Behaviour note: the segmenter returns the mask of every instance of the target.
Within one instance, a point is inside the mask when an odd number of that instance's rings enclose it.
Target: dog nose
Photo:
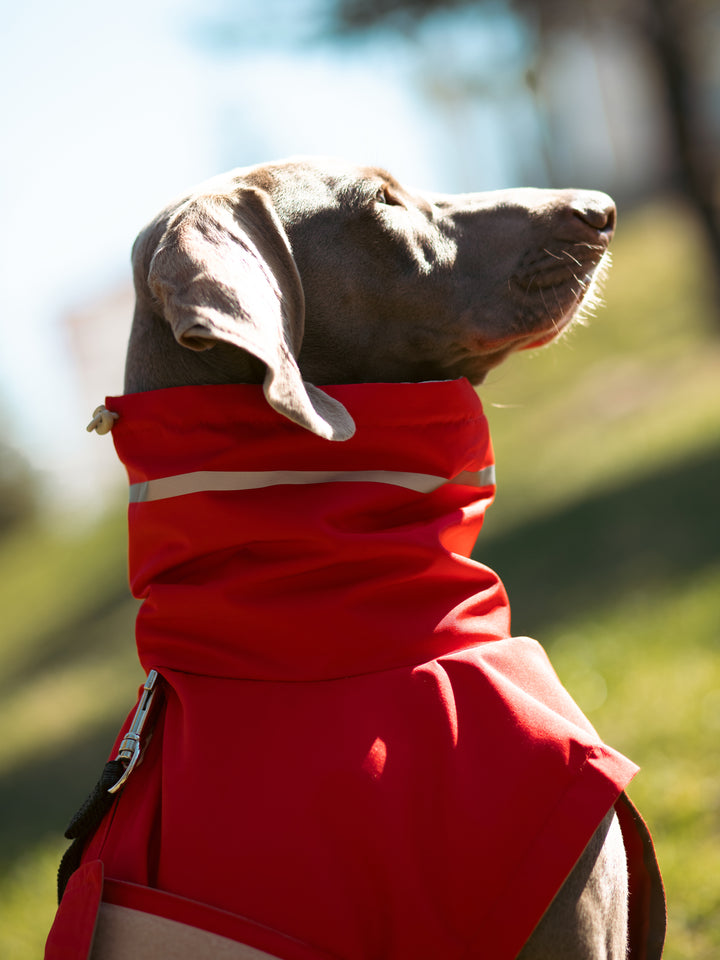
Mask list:
[[[606,194],[598,192],[585,192],[577,195],[572,202],[572,211],[575,216],[589,226],[610,238],[614,230],[616,221],[616,208],[612,199]]]

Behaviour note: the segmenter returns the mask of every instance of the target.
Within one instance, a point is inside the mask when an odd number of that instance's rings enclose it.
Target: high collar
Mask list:
[[[494,493],[492,447],[480,401],[467,380],[415,384],[364,384],[322,388],[347,407],[358,428],[355,436],[341,444],[323,440],[281,417],[267,405],[260,386],[230,385],[173,388],[107,399],[107,408],[119,415],[112,438],[130,479],[130,579],[134,595],[144,600],[138,616],[137,642],[144,667],[166,667],[205,675],[274,680],[317,680],[358,674],[426,661],[475,644],[509,636],[509,609],[498,575],[468,558]]]

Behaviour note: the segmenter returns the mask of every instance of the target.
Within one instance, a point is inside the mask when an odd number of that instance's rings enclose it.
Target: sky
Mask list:
[[[398,43],[287,46],[222,44],[223,0],[124,0],[123,4],[99,4],[93,0],[29,0],[21,4],[0,0],[0,186],[4,228],[0,234],[0,279],[4,299],[0,315],[0,424],[45,478],[45,497],[63,503],[84,500],[102,481],[112,454],[83,431],[92,411],[81,406],[80,377],[68,343],[65,317],[130,283],[129,254],[135,234],[169,200],[201,180],[229,168],[295,154],[323,153],[386,166],[409,185],[439,190],[486,189],[508,185],[508,158],[499,129],[464,157],[452,144],[453,111],[431,114],[420,91],[416,60]],[[263,8],[239,0],[232,9],[254,11],[253,29],[268,36],[272,23],[300,10],[296,0],[267,0]],[[119,330],[106,347],[115,371],[105,393],[121,393],[122,353],[127,330]],[[485,57],[518,40],[503,30],[488,37]],[[492,131],[499,118],[478,106],[472,129]],[[433,58],[443,30],[442,23],[424,39],[426,58]],[[243,18],[233,21],[242,32]]]

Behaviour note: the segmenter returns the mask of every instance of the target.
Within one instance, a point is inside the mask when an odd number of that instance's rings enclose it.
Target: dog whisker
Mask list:
[[[545,312],[549,320],[554,324],[554,319],[552,314],[548,307],[544,294],[542,287],[540,287],[539,290]]]
[[[577,265],[582,267],[582,263],[576,258],[571,255],[568,250],[562,250],[563,254]]]
[[[580,248],[592,251],[593,253],[599,251],[605,251],[606,249],[605,245],[601,244],[595,244],[587,242],[575,242],[571,245],[576,248]]]
[[[579,289],[579,295],[581,296],[584,291],[588,288],[589,284],[589,278],[582,279],[579,277],[571,270],[571,275],[578,285]]]

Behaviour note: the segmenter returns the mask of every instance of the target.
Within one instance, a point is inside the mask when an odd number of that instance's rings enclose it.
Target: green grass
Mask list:
[[[132,704],[141,673],[134,654],[135,601],[129,598],[126,582],[126,521],[121,508],[96,526],[76,534],[40,528],[19,530],[0,544],[0,606],[3,612],[2,641],[0,648],[0,725],[5,732],[0,745],[0,957],[16,960],[39,960],[56,903],[55,880],[60,855],[68,844],[61,836],[72,814],[96,780],[120,722]]]
[[[649,601],[647,597],[630,597],[623,603],[548,632],[546,639],[556,671],[606,740],[643,766],[629,791],[652,830],[666,885],[669,907],[669,931],[665,960],[709,960],[720,956],[720,751],[720,563],[688,582]]]
[[[34,753],[43,754],[71,747],[81,731],[92,730],[133,700],[132,685],[141,675],[134,663],[133,648],[135,602],[129,597],[126,578],[126,522],[122,508],[103,522],[76,535],[39,529],[21,530],[0,545],[0,575],[3,624],[0,683],[0,725],[14,734],[0,741],[0,776],[22,764],[27,764]]]
[[[604,308],[593,322],[551,348],[512,360],[495,372],[481,392],[491,422],[498,464],[499,492],[475,554],[500,572],[510,592],[515,632],[533,635],[547,647],[557,671],[606,740],[642,765],[630,791],[653,831],[668,892],[670,923],[665,960],[710,960],[720,955],[720,672],[720,323],[713,328],[702,248],[684,208],[670,202],[621,218]],[[94,781],[142,675],[135,661],[132,635],[135,606],[125,586],[125,522],[121,511],[75,537],[37,529],[22,531],[0,544],[0,606],[4,612],[0,656],[0,718],[5,734],[0,746],[0,956],[21,960],[38,959],[54,909],[55,872],[65,824]]]
[[[56,839],[36,843],[27,849],[7,867],[0,879],[0,956],[13,960],[39,960],[43,955],[44,943],[53,918],[56,899],[56,877],[58,862],[67,842]]]

